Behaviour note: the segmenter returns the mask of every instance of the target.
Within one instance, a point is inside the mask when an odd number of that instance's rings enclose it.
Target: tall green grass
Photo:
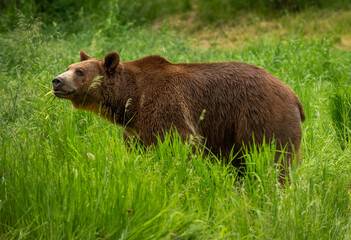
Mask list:
[[[348,144],[349,146],[351,139],[350,140],[351,134],[351,90],[347,83],[347,85],[338,85],[333,89],[334,91],[330,99],[329,105],[331,117],[335,131],[336,131],[338,139],[342,149],[345,149]]]
[[[335,107],[334,95],[344,91],[338,86],[348,86],[350,73],[350,53],[336,50],[326,38],[314,41],[304,40],[302,36],[291,36],[278,42],[265,38],[240,50],[232,51],[206,50],[194,48],[187,40],[164,26],[158,30],[114,24],[112,29],[93,28],[73,34],[66,34],[61,25],[47,27],[39,21],[25,19],[9,32],[0,34],[0,154],[0,238],[5,239],[246,239],[350,239],[350,212],[351,154],[349,142],[343,140],[344,145],[340,145],[340,136],[345,130],[336,126],[333,109],[349,111],[348,96],[345,91],[340,101],[343,107]],[[249,166],[243,176],[238,176],[238,170],[211,156],[204,156],[201,151],[193,152],[191,146],[180,142],[178,134],[168,136],[157,147],[146,149],[136,147],[129,151],[123,142],[122,128],[111,124],[89,113],[74,110],[68,101],[62,101],[49,94],[52,78],[66,69],[67,65],[79,60],[78,52],[81,48],[95,57],[103,57],[106,52],[114,50],[120,53],[122,62],[151,54],[159,54],[174,62],[244,61],[264,67],[288,84],[296,91],[303,103],[307,119],[303,125],[303,135],[300,163],[290,169],[284,188],[279,183],[278,172],[273,160],[275,150],[273,145],[262,146],[260,151],[253,151],[245,157]]]
[[[0,21],[1,30],[11,27],[17,23],[20,15],[24,15],[30,17],[40,18],[45,24],[50,25],[54,22],[60,24],[65,23],[66,30],[74,31],[79,30],[87,21],[91,21],[100,26],[110,26],[111,23],[116,21],[120,24],[127,25],[134,24],[139,25],[167,15],[188,11],[192,9],[192,5],[189,0],[161,0],[139,1],[117,0],[102,1],[94,0],[79,0],[75,1],[69,0],[57,0],[53,1],[45,0],[30,0],[26,1],[20,0],[9,0],[0,3],[0,14],[2,14],[2,18]]]

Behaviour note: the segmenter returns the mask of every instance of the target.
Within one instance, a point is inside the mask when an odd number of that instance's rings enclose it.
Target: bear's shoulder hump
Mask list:
[[[171,64],[171,62],[164,58],[158,55],[149,55],[151,56],[147,56],[137,60],[134,61],[137,62],[140,64]]]

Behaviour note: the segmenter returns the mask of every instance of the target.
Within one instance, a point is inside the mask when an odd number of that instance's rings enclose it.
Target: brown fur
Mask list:
[[[287,145],[287,150],[291,152],[293,144],[295,152],[299,152],[301,137],[301,123],[305,118],[301,103],[292,89],[278,79],[259,67],[239,62],[201,63],[184,63],[174,64],[159,56],[150,56],[129,62],[120,62],[118,54],[114,52],[108,53],[104,59],[95,59],[80,51],[81,62],[70,65],[67,72],[59,75],[63,81],[60,86],[54,88],[54,93],[59,97],[71,100],[75,108],[91,111],[104,117],[110,121],[126,127],[125,138],[136,135],[146,146],[157,143],[156,135],[175,127],[184,141],[189,135],[196,136],[201,136],[205,139],[206,145],[213,153],[228,156],[233,146],[236,153],[241,150],[243,144],[251,144],[254,136],[256,143],[262,143],[263,139],[270,140],[274,137],[278,143],[278,147]],[[101,83],[91,87],[93,79],[98,76],[102,76]],[[199,122],[200,114],[206,109],[203,121]],[[79,76],[76,70],[81,70],[84,76]],[[68,91],[71,95],[62,95]],[[234,165],[240,164],[238,160]]]

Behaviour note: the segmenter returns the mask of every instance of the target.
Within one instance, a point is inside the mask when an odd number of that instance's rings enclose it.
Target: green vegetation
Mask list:
[[[351,134],[351,90],[349,84],[345,86],[341,85],[336,85],[335,89],[330,99],[330,106],[331,118],[337,134],[339,142],[342,148],[345,149],[347,143],[350,143],[351,139],[350,140]]]
[[[152,16],[140,14],[148,21],[156,19],[156,24],[129,24],[131,17],[138,15],[138,11],[124,10],[125,20],[116,19],[112,8],[94,7],[95,2],[91,1],[71,18],[66,16],[54,21],[45,0],[40,7],[33,1],[5,1],[9,6],[2,9],[0,42],[0,239],[255,239],[351,239],[350,187],[351,183],[351,90],[351,52],[336,47],[339,43],[335,36],[348,37],[349,22],[345,22],[344,29],[332,28],[320,35],[316,29],[313,37],[306,36],[305,31],[312,23],[295,20],[307,17],[308,11],[280,18],[291,23],[292,30],[278,36],[266,34],[269,28],[264,32],[253,32],[249,41],[241,38],[235,48],[221,42],[231,36],[217,37],[208,44],[199,44],[205,31],[195,27],[191,33],[165,21],[159,27],[158,11]],[[247,172],[242,176],[234,169],[212,156],[203,156],[201,151],[193,152],[188,144],[181,143],[177,134],[169,135],[159,146],[146,150],[136,146],[129,152],[123,143],[122,128],[113,125],[89,113],[74,110],[69,102],[57,99],[50,93],[52,78],[66,69],[67,65],[79,60],[78,52],[80,48],[95,57],[103,57],[106,52],[115,50],[120,53],[122,62],[153,54],[159,54],[175,62],[243,61],[263,67],[293,88],[302,101],[306,116],[303,131],[301,161],[291,170],[285,188],[279,185],[277,171],[273,163],[274,147],[264,146],[246,156],[248,165]],[[179,1],[179,5],[173,6],[177,1],[169,1],[170,12],[193,11],[192,1]],[[154,4],[166,1],[150,1],[145,11],[154,10]],[[84,16],[90,4],[96,15]],[[21,13],[16,12],[11,4],[22,5]],[[325,16],[327,9],[310,15]],[[346,10],[336,13],[341,16],[350,13]],[[104,16],[99,11],[110,9]],[[242,21],[249,22],[252,15]],[[124,7],[134,9],[132,4]],[[165,17],[169,12],[162,10]],[[199,3],[198,8],[206,6]]]
[[[261,16],[275,17],[307,9],[338,9],[345,10],[350,8],[350,4],[348,0],[336,0],[332,1],[324,0],[262,0],[258,1],[252,0],[213,0],[209,1],[193,0],[158,0],[140,1],[118,0],[98,1],[100,0],[57,0],[53,1],[47,0],[4,0],[0,2],[0,10],[2,27],[15,24],[17,18],[16,16],[19,11],[28,17],[40,17],[44,23],[59,22],[64,21],[69,22],[69,27],[74,29],[79,28],[78,22],[84,18],[84,24],[87,19],[94,21],[95,24],[100,23],[108,24],[112,21],[125,25],[130,23],[141,24],[149,22],[161,17],[179,13],[183,13],[197,11],[200,19],[208,23],[216,23],[220,22],[231,23],[240,19],[240,13],[254,12]]]

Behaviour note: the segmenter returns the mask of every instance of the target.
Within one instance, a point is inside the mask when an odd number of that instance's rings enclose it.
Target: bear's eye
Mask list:
[[[83,71],[81,70],[76,70],[75,73],[79,76],[83,76]]]

